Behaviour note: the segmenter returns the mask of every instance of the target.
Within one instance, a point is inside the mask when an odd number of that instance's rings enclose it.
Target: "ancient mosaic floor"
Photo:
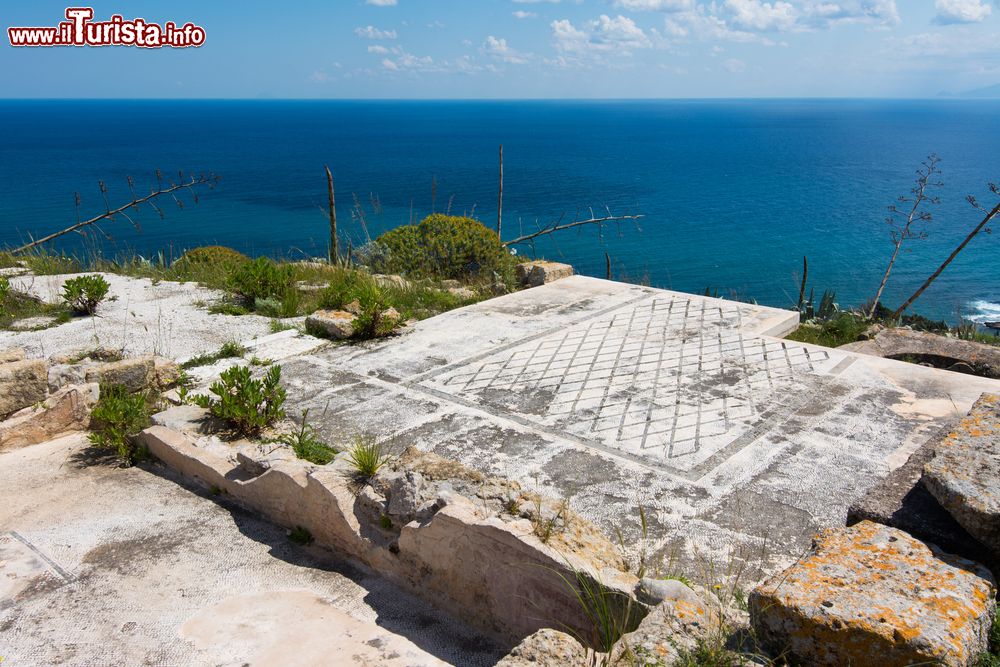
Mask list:
[[[580,277],[575,277],[432,318],[392,341],[357,347],[340,347],[287,361],[284,374],[294,401],[335,442],[359,432],[374,432],[398,447],[415,445],[568,499],[575,509],[614,533],[623,532],[629,551],[655,553],[686,568],[722,566],[753,559],[764,572],[783,565],[802,551],[818,528],[843,523],[847,506],[936,431],[967,410],[982,391],[1000,387],[997,382],[786,341],[779,337],[796,326],[796,313]],[[648,530],[639,529],[638,507],[643,506]]]

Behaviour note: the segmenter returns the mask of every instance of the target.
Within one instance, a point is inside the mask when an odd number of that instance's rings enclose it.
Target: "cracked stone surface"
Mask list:
[[[798,322],[793,312],[576,276],[441,315],[413,326],[401,337],[360,345],[329,348],[283,361],[283,376],[294,409],[309,409],[309,419],[332,444],[346,446],[359,431],[381,436],[401,451],[410,444],[455,459],[491,475],[512,477],[526,486],[568,500],[573,508],[614,535],[621,529],[632,557],[644,551],[692,574],[744,561],[758,578],[785,567],[806,550],[819,529],[844,525],[848,506],[910,457],[938,428],[965,413],[982,392],[1000,389],[998,382],[883,359],[781,340]],[[644,532],[638,510],[641,505],[646,517]]]

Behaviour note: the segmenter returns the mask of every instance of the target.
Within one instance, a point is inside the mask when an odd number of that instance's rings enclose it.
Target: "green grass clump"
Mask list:
[[[314,428],[308,424],[308,410],[303,412],[301,425],[299,429],[291,433],[280,436],[276,441],[291,447],[298,458],[308,461],[317,465],[325,465],[333,461],[337,453],[337,450],[323,442]]]
[[[63,285],[62,294],[63,301],[77,314],[84,315],[94,315],[99,304],[105,300],[110,289],[110,285],[101,275],[91,275],[81,276],[67,280]]]
[[[238,436],[254,436],[286,415],[283,408],[287,393],[280,385],[281,366],[272,366],[262,380],[253,379],[249,368],[237,366],[222,373],[219,380],[208,389],[214,396],[199,396],[194,399],[199,406],[208,409],[212,415],[226,421]]]
[[[513,285],[513,272],[516,261],[502,244],[496,233],[474,219],[436,214],[428,217],[415,226],[403,226],[384,233],[375,242],[386,251],[372,260],[375,264],[372,269],[381,273],[398,273],[416,277],[470,281],[485,280],[492,281],[495,273]]]
[[[348,460],[354,468],[359,479],[366,481],[371,479],[389,460],[388,454],[384,452],[382,444],[372,437],[359,434],[355,437],[355,441],[350,451]]]
[[[301,546],[304,546],[312,543],[314,539],[310,531],[302,526],[297,526],[291,530],[288,535],[290,541]]]
[[[91,432],[88,437],[91,443],[98,448],[113,450],[124,465],[131,465],[142,455],[137,443],[137,436],[149,423],[149,410],[146,396],[142,394],[130,394],[124,386],[101,384],[99,399],[92,412]]]
[[[851,312],[842,312],[830,319],[815,323],[805,323],[786,337],[788,340],[819,345],[829,347],[836,347],[857,341],[862,333],[871,326],[871,322],[862,316]]]

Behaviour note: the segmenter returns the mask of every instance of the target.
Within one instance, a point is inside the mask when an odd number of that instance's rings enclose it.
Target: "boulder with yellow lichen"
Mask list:
[[[782,573],[776,574],[750,595],[750,619],[759,640],[773,652],[809,665],[842,665],[882,667],[928,664],[962,667],[970,665],[987,649],[989,631],[995,612],[995,582],[987,569],[971,561],[946,554],[933,546],[920,542],[902,531],[864,520],[852,527],[829,530],[817,537],[809,554]]]
[[[965,530],[991,550],[995,556],[1000,556],[1000,395],[983,394],[964,420],[935,447],[934,458],[924,466],[922,483]]]

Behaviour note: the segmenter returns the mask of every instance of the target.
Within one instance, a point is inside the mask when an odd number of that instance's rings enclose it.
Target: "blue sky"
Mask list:
[[[146,50],[126,47],[96,48],[13,49],[4,37],[0,53],[0,97],[372,98],[924,97],[1000,84],[1000,0],[496,0],[307,0],[286,2],[175,0],[168,3],[145,0],[93,1],[97,20],[117,13],[158,23],[191,21],[207,29],[207,43],[198,50]],[[56,25],[67,4],[43,0],[4,0],[3,27]]]

